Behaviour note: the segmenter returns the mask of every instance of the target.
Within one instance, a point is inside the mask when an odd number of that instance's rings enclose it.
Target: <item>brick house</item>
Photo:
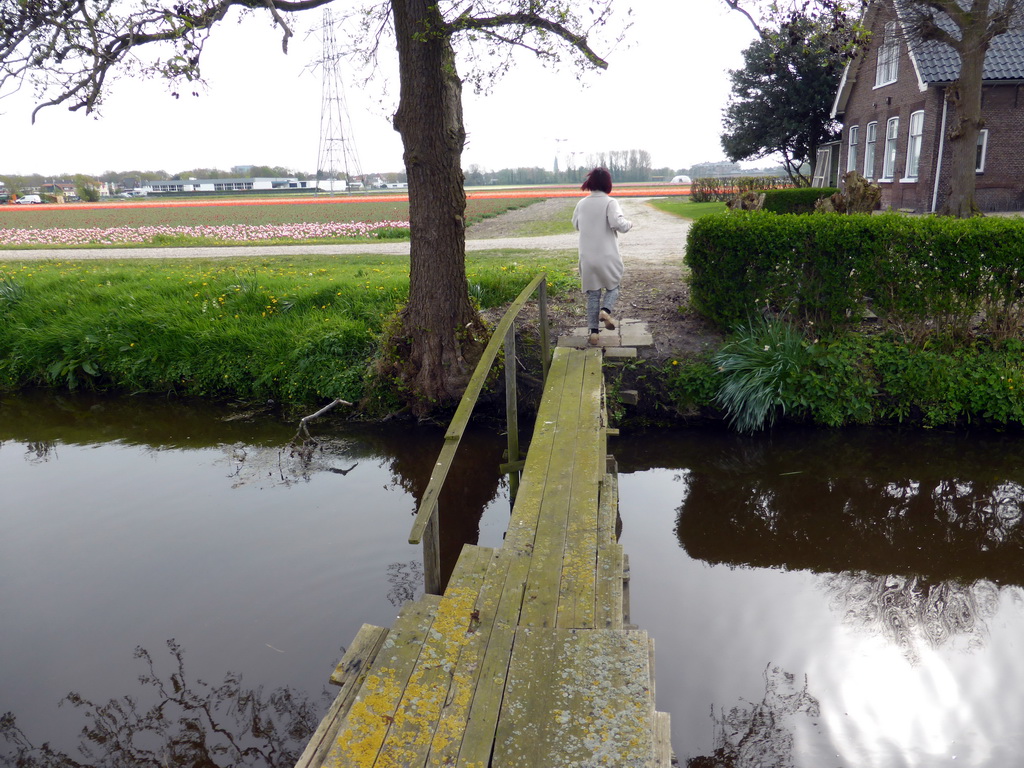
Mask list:
[[[946,89],[959,75],[959,56],[945,44],[910,39],[905,32],[906,19],[899,0],[876,0],[867,9],[862,23],[871,31],[871,43],[847,64],[833,108],[833,116],[843,121],[842,137],[818,156],[822,172],[815,180],[817,184],[836,186],[844,173],[854,170],[883,187],[882,207],[927,214],[942,207],[951,154],[945,138],[949,116],[945,100]],[[994,39],[985,59],[982,108],[985,125],[979,137],[977,155],[977,203],[983,211],[1024,210],[1024,30],[1012,30]]]

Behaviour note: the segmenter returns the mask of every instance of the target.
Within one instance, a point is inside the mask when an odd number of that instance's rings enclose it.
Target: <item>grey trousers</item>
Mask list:
[[[599,289],[586,291],[587,301],[587,314],[588,328],[592,330],[599,328],[599,317],[600,309],[606,309],[612,314],[621,288],[617,286],[613,289]],[[602,302],[602,292],[604,297]]]

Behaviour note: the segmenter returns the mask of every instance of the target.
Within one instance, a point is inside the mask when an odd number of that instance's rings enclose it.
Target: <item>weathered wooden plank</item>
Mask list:
[[[457,580],[450,583],[438,607],[394,716],[392,724],[380,749],[375,765],[399,768],[414,768],[425,765],[453,679],[453,674],[464,648],[471,640],[477,622],[475,609],[488,562],[479,556],[480,552],[469,551]]]
[[[580,417],[579,400],[582,389],[581,383],[585,367],[585,355],[577,351],[569,359],[559,415],[553,442],[533,553],[533,558],[526,587],[520,624],[525,626],[550,627],[556,624],[563,555],[572,501],[573,479],[577,457]]]
[[[470,544],[465,544],[462,549],[448,581],[448,589],[460,584],[475,584],[478,590],[482,583],[494,553],[493,548],[479,546]]]
[[[649,693],[648,648],[646,632],[520,628],[516,635],[505,696],[498,725],[492,767],[503,768],[626,766],[652,766],[654,754],[654,707]]]
[[[330,677],[330,682],[335,685],[342,686],[351,685],[352,680],[365,671],[374,660],[387,634],[388,629],[368,624],[364,624],[360,629]]]
[[[349,708],[388,632],[385,628],[364,624],[360,629],[329,680],[342,688],[314,733],[296,764],[296,768],[319,768],[322,763]]]
[[[518,493],[504,541],[505,548],[531,549],[535,540],[540,508],[547,482],[547,471],[551,461],[552,445],[556,435],[562,401],[561,396],[565,385],[570,349],[556,348],[549,373],[547,386],[539,408]]]
[[[588,350],[584,360],[584,370],[580,385],[578,426],[575,447],[575,457],[570,495],[570,505],[560,581],[556,626],[569,628],[594,627],[598,552],[599,478],[605,467],[602,449],[603,424],[601,356],[596,350]]]
[[[456,765],[460,768],[488,768],[505,690],[523,596],[523,586],[531,558],[527,553],[501,549],[496,555],[497,565],[492,570],[501,587],[485,650],[479,664],[480,668]]]
[[[485,693],[480,690],[479,682],[487,649],[490,642],[511,558],[503,551],[492,552],[486,575],[475,605],[474,620],[470,623],[468,640],[452,673],[452,681],[434,733],[427,762],[431,766],[451,766],[456,764],[466,736],[471,707],[476,696]]]
[[[441,599],[437,596],[425,595],[419,600],[405,605],[387,636],[332,744],[323,764],[329,768],[367,768],[374,765],[379,751],[394,720],[399,703]]]
[[[671,741],[671,718],[669,713],[661,712],[655,712],[655,765],[659,768],[671,768],[672,764],[673,752]]]
[[[617,474],[607,473],[602,484],[598,520],[598,551],[595,625],[600,628],[619,629],[623,628],[623,549],[617,541],[618,497],[618,481]]]

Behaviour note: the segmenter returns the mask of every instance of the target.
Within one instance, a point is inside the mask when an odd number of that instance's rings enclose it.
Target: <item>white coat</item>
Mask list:
[[[578,201],[572,216],[573,227],[580,232],[579,245],[579,266],[583,290],[612,289],[620,285],[624,267],[617,245],[617,234],[628,232],[633,225],[625,218],[617,201],[604,192],[592,191],[588,196]]]

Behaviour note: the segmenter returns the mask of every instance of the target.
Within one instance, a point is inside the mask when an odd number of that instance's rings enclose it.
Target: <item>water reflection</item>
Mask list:
[[[834,434],[793,430],[755,439],[708,431],[647,434],[644,439],[611,446],[620,462],[625,549],[658,554],[632,558],[632,618],[658,639],[658,705],[673,712],[673,744],[688,766],[852,766],[877,768],[969,765],[990,768],[1016,764],[1024,744],[1018,725],[1024,711],[1024,665],[1018,650],[1024,619],[1024,436],[1012,434],[849,431]],[[676,551],[659,543],[651,523],[674,532]],[[807,708],[795,717],[768,705],[802,701]],[[771,658],[760,703],[753,680]],[[652,511],[664,505],[675,509],[674,519],[666,520]],[[711,731],[697,705],[712,706]],[[665,653],[676,654],[666,671]]]
[[[412,518],[444,438],[441,428],[404,424],[370,426],[322,419],[312,424],[313,441],[293,442],[297,424],[266,408],[256,412],[156,398],[108,398],[87,393],[74,396],[26,393],[0,396],[0,475],[4,480],[4,503],[0,505],[0,704],[8,750],[0,737],[0,765],[206,765],[204,756],[181,743],[166,745],[144,719],[152,704],[142,695],[121,696],[134,685],[129,652],[137,645],[152,648],[173,635],[189,646],[192,679],[219,680],[224,668],[239,669],[273,712],[297,704],[298,691],[319,691],[333,668],[338,644],[350,641],[364,622],[389,627],[400,605],[422,593],[420,550],[406,543]],[[489,546],[508,515],[497,470],[504,441],[487,428],[468,432],[441,505],[443,566],[450,570],[463,543],[479,541],[482,527]],[[227,679],[207,690],[235,697],[209,707],[242,711],[253,700],[239,680]],[[96,759],[75,752],[80,729],[117,717],[117,737],[97,730],[101,744],[85,738]],[[151,751],[117,759],[102,751],[117,739]],[[164,674],[162,688],[172,693],[179,673]],[[53,659],[89,658],[70,670]],[[217,729],[197,742],[213,745],[219,737]],[[82,693],[55,706],[71,687]],[[219,760],[224,765],[247,764],[235,756]],[[297,734],[298,726],[275,726]]]
[[[85,768],[89,766],[131,766],[135,768],[229,768],[237,765],[258,768],[281,768],[294,765],[317,726],[330,697],[326,690],[315,699],[291,687],[280,687],[266,693],[262,686],[246,687],[240,674],[229,672],[214,686],[186,673],[183,648],[174,639],[167,641],[172,669],[162,673],[148,650],[138,647],[134,655],[145,667],[139,678],[142,690],[100,704],[74,691],[61,701],[79,711],[85,723],[80,732],[76,757],[45,743],[37,747],[18,725],[15,713],[7,712],[0,719],[0,736],[7,744],[6,754],[0,754],[0,765],[22,768]]]
[[[999,584],[1024,585],[1024,454],[1019,441],[995,436],[981,437],[967,443],[955,436],[915,439],[912,453],[885,444],[885,461],[878,462],[880,441],[900,442],[900,435],[874,433],[814,441],[802,449],[797,438],[741,444],[737,450],[705,446],[704,454],[689,464],[685,478],[685,498],[678,509],[677,536],[689,554],[708,562],[829,572],[848,571],[928,577],[932,582],[989,580]]]
[[[981,648],[988,636],[988,621],[995,617],[1000,607],[1000,592],[1005,590],[1013,601],[1023,604],[1024,590],[1015,586],[1001,588],[991,581],[981,580],[968,584],[953,582],[932,583],[925,579],[893,575],[888,576],[865,573],[844,572],[824,576],[821,583],[831,606],[847,624],[871,633],[877,633],[898,648],[911,663],[919,663],[922,644],[934,650],[949,645],[970,651]]]
[[[686,762],[687,768],[780,768],[793,765],[795,731],[799,728],[798,718],[814,720],[820,716],[819,701],[809,693],[806,676],[798,683],[797,676],[772,663],[764,670],[765,693],[761,701],[733,706],[727,712],[723,707],[717,715],[713,710],[711,716],[715,726],[715,749],[711,755],[690,757]]]

